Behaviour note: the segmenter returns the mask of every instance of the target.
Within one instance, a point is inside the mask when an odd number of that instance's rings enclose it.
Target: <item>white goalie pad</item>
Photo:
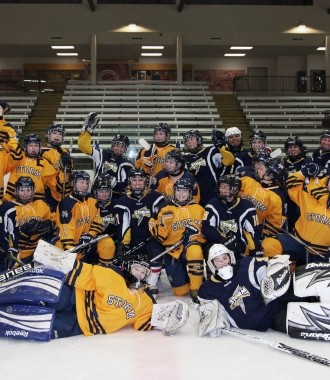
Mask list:
[[[296,269],[294,273],[294,294],[299,297],[318,296],[321,302],[330,302],[330,263],[323,263],[312,263],[301,266]]]
[[[287,306],[287,332],[290,337],[311,340],[319,340],[330,341],[330,303],[289,302]]]
[[[228,319],[227,313],[223,306],[219,302],[218,300],[213,300],[207,303],[200,306],[199,309],[200,319],[198,329],[198,335],[202,337],[203,336],[208,335],[211,337],[217,337],[221,335],[222,329],[226,328],[230,328],[230,323]]]
[[[76,254],[68,251],[64,251],[48,243],[43,240],[39,240],[37,247],[34,253],[34,260],[39,263],[43,264],[47,268],[56,270],[66,274],[73,268],[74,263],[76,259]]]
[[[153,307],[151,322],[151,325],[163,331],[164,335],[172,335],[184,326],[188,320],[189,314],[188,308],[187,304],[179,300],[174,301],[169,303],[163,304],[155,304]]]

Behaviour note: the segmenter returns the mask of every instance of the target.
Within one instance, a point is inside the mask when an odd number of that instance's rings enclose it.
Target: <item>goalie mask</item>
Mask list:
[[[177,176],[183,172],[185,165],[185,159],[181,151],[179,150],[172,150],[165,155],[164,162],[164,168],[169,175]]]
[[[189,179],[185,178],[180,178],[174,183],[173,188],[173,199],[175,204],[182,206],[186,205],[191,202],[192,199],[193,185]]]
[[[127,278],[130,283],[142,282],[146,282],[146,281],[150,275],[151,271],[151,267],[148,260],[146,255],[138,255],[132,257],[125,260],[123,264],[123,268],[127,275]]]
[[[142,197],[144,193],[147,188],[147,179],[145,171],[141,169],[134,168],[130,170],[128,178],[129,182],[129,189],[133,196],[136,197]]]
[[[305,154],[307,149],[303,144],[302,140],[299,137],[295,136],[291,136],[293,137],[288,137],[284,145],[285,152],[287,157],[293,162],[305,156],[307,155]]]
[[[121,157],[125,154],[130,143],[128,137],[121,134],[118,134],[113,138],[110,149],[115,158],[120,157]]]
[[[15,196],[18,201],[22,204],[26,204],[32,202],[34,198],[35,192],[35,185],[33,180],[29,177],[25,176],[20,176],[22,177],[19,177],[15,184]]]
[[[219,277],[223,280],[228,280],[232,278],[234,273],[233,268],[236,263],[236,261],[234,253],[222,244],[214,244],[210,249],[208,253],[208,259],[207,263],[211,271],[214,275]]]
[[[42,145],[40,137],[36,134],[28,134],[25,139],[24,142],[24,150],[27,157],[32,158],[37,158],[41,156],[41,153]]]
[[[189,131],[185,133],[183,137],[185,149],[189,152],[191,153],[195,153],[199,151],[203,146],[203,138],[201,132],[197,130],[189,130]]]
[[[45,135],[47,143],[52,147],[59,147],[63,144],[65,133],[65,128],[60,124],[54,123],[50,125],[49,125],[47,129],[46,135]]]
[[[99,205],[103,207],[105,206],[111,201],[112,197],[112,189],[116,181],[114,177],[106,173],[102,173],[100,174],[99,174],[94,183],[93,188],[93,192],[97,200]]]
[[[225,132],[225,137],[227,145],[230,151],[235,153],[241,151],[243,144],[242,134],[239,128],[235,127],[229,127]]]
[[[82,170],[78,170],[73,172],[71,178],[72,194],[75,196],[81,197],[85,197],[89,192],[90,181],[90,177],[88,173]]]
[[[262,131],[256,130],[249,136],[249,138],[250,146],[252,151],[255,152],[259,151],[264,149],[266,145],[266,136]]]
[[[240,178],[235,175],[223,175],[218,181],[218,195],[220,199],[230,203],[237,198],[242,185],[241,180]]]
[[[170,126],[166,123],[158,123],[160,124],[156,124],[154,128],[154,142],[156,146],[162,147],[168,144],[168,140],[169,140],[171,134],[171,130]]]

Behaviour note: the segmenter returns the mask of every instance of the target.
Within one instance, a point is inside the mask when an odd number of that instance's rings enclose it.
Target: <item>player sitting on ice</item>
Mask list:
[[[291,277],[290,273],[288,255],[275,256],[267,261],[250,257],[245,257],[236,263],[234,253],[221,244],[216,244],[209,250],[208,265],[214,275],[200,286],[198,296],[201,301],[199,331],[200,336],[209,335],[213,337],[220,336],[222,330],[232,326],[245,329],[264,331],[270,328],[283,332],[287,332],[289,336],[310,339],[319,339],[328,340],[330,336],[330,304],[323,301],[330,301],[329,281],[330,275],[330,264],[312,264],[298,268],[294,276],[294,296],[289,290]],[[304,302],[304,298],[297,297],[319,296],[322,302]],[[315,301],[315,297],[307,299]]]
[[[45,341],[56,338],[68,337],[83,334],[87,336],[111,333],[120,329],[125,326],[130,325],[136,330],[147,331],[154,328],[162,330],[165,335],[171,335],[184,326],[188,318],[188,308],[186,304],[178,300],[161,305],[157,305],[148,288],[141,287],[129,288],[124,274],[119,268],[112,266],[94,265],[88,264],[76,259],[76,254],[61,250],[44,242],[37,248],[35,259],[50,269],[41,269],[24,274],[0,285],[0,336],[18,339]],[[124,267],[134,282],[145,282],[150,272],[150,267],[147,261],[142,257],[129,258]],[[11,290],[14,286],[16,290],[13,294]],[[47,306],[41,307],[40,301]]]

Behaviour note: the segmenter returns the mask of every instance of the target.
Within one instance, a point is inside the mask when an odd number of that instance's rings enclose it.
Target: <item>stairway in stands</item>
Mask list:
[[[222,127],[225,130],[230,127],[235,127],[239,128],[242,132],[243,139],[246,147],[249,140],[250,129],[242,110],[234,94],[212,94],[214,99],[215,105],[220,115],[220,118],[223,123]]]
[[[45,133],[49,125],[56,121],[56,115],[62,98],[62,94],[54,93],[42,93],[38,95],[38,99],[35,105],[35,107],[27,124],[23,138],[27,134],[34,133],[38,134],[41,139],[45,144]]]

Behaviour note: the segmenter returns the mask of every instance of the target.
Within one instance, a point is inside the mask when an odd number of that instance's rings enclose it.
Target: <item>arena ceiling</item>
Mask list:
[[[316,54],[325,55],[324,51],[318,52],[316,48],[325,45],[325,37],[330,35],[330,4],[328,0],[301,1],[227,1],[215,0],[211,1],[191,0],[76,0],[0,0],[0,18],[2,31],[0,35],[0,57],[25,57],[31,62],[38,62],[38,58],[47,58],[54,62],[61,61],[50,45],[74,45],[78,57],[73,60],[89,60],[91,56],[91,36],[96,35],[98,61],[108,62],[115,61],[137,61],[140,57],[142,45],[164,45],[162,60],[176,58],[177,35],[182,35],[182,53],[184,61],[190,58],[223,58],[232,45],[253,46],[252,50],[246,52],[246,58],[273,58],[279,56],[304,56]],[[127,27],[130,21],[136,22],[136,28],[132,31]],[[303,33],[297,27],[301,21],[307,25]]]

